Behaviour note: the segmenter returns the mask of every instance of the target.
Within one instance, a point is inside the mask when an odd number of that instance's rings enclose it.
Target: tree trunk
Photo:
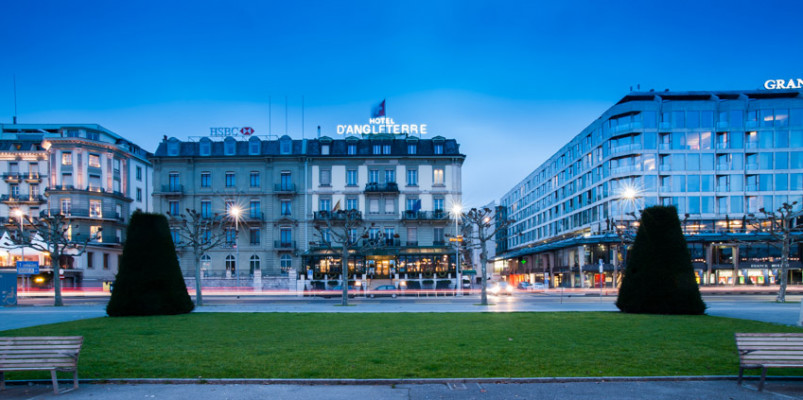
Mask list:
[[[341,263],[342,279],[342,306],[348,306],[348,259],[349,251],[348,247],[344,242],[342,249]]]
[[[195,278],[196,300],[196,306],[202,306],[203,304],[202,296],[201,271],[200,256],[198,250],[195,250],[194,254],[195,256]]]
[[[486,241],[484,237],[484,233],[481,224],[478,229],[478,236],[480,240],[481,251],[480,254],[481,271],[482,275],[481,301],[481,305],[488,306],[487,293],[487,258]]]
[[[783,242],[781,266],[780,271],[779,292],[776,301],[780,303],[785,302],[785,297],[787,285],[787,278],[789,266],[789,258],[791,234],[789,226],[790,222],[788,219],[784,218],[783,223]]]
[[[60,252],[56,250],[52,252],[51,256],[51,264],[54,274],[53,278],[54,286],[54,306],[58,307],[63,306],[62,294],[61,292],[60,269]],[[54,249],[57,248],[58,245],[54,245]]]

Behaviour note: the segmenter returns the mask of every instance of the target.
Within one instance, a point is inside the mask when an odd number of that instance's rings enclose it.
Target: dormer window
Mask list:
[[[224,140],[224,155],[230,156],[236,154],[236,140],[233,138],[229,137]]]
[[[381,153],[381,145],[377,144],[373,145],[373,154],[376,155],[380,155]]]
[[[391,154],[391,146],[390,144],[387,144],[383,145],[383,153],[384,155],[388,155]]]
[[[251,137],[249,140],[249,155],[259,155],[260,153],[261,142],[259,138],[255,137]]]
[[[180,143],[178,139],[174,138],[170,138],[168,141],[167,146],[167,152],[168,156],[178,156],[179,154],[179,149]]]
[[[280,154],[284,155],[288,155],[292,153],[292,140],[287,136],[283,136],[280,140]]]
[[[443,154],[443,144],[435,144],[434,147],[434,154],[440,155],[438,154]]]
[[[202,156],[210,156],[211,154],[211,140],[208,138],[202,138],[200,141],[199,148],[201,157]]]
[[[417,152],[417,144],[408,144],[407,147],[407,151],[409,155],[415,155]]]
[[[324,155],[329,155],[330,153],[330,145],[326,144],[322,145],[321,146],[321,154]]]
[[[349,144],[347,147],[347,154],[350,155],[356,155],[357,153],[357,145],[355,144]]]

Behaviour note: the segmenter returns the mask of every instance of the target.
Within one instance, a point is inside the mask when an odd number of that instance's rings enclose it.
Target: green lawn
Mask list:
[[[706,316],[663,316],[614,313],[389,313],[376,314],[274,313],[195,313],[178,316],[117,318],[100,318],[1,332],[2,336],[39,335],[84,335],[85,341],[78,365],[81,378],[415,378],[463,377],[638,376],[663,375],[733,375],[739,371],[733,332],[803,332],[799,329],[757,322]],[[48,378],[48,373],[12,373],[7,379]],[[789,369],[788,373],[800,375],[803,371]]]

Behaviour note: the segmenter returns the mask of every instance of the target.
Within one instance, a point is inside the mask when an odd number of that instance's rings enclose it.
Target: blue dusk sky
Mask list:
[[[803,78],[803,1],[558,1],[554,2],[400,1],[274,1],[15,1],[5,0],[0,8],[0,122],[10,123],[14,114],[13,78],[16,74],[18,121],[22,123],[98,123],[153,152],[164,134],[182,139],[207,135],[211,126],[252,126],[259,135],[288,133],[292,138],[315,137],[319,125],[324,135],[335,137],[337,124],[366,124],[371,106],[387,98],[387,114],[398,123],[427,123],[430,134],[457,139],[467,157],[463,170],[464,205],[479,206],[499,198],[636,85],[645,90],[715,90],[760,88],[767,78]]]

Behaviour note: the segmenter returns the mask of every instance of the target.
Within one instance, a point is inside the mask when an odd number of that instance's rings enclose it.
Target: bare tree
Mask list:
[[[473,208],[463,215],[462,219],[465,225],[471,227],[469,237],[464,237],[465,245],[480,249],[480,259],[482,278],[481,305],[487,305],[487,242],[494,239],[498,233],[500,233],[507,229],[514,221],[508,219],[504,219],[497,215],[497,211],[486,207],[484,208]]]
[[[317,211],[315,217],[316,223],[314,227],[319,241],[310,243],[326,248],[336,255],[339,250],[341,255],[342,295],[342,306],[348,306],[348,259],[351,254],[359,254],[371,248],[383,246],[386,240],[383,232],[377,232],[374,236],[369,235],[369,226],[365,226],[365,222],[362,218],[362,214],[357,210],[339,210],[335,211]]]
[[[783,203],[781,207],[774,211],[763,208],[759,210],[764,215],[764,219],[758,219],[752,214],[750,214],[752,225],[760,232],[769,234],[770,244],[781,250],[781,264],[779,274],[779,290],[776,301],[781,303],[785,302],[785,298],[787,286],[787,279],[789,268],[789,258],[791,246],[794,242],[800,242],[800,236],[794,234],[801,232],[803,226],[797,224],[797,220],[803,215],[803,212],[794,210],[797,200],[790,203]]]
[[[623,273],[626,267],[627,259],[627,247],[634,242],[636,233],[630,224],[639,219],[635,212],[629,212],[625,214],[632,216],[632,221],[622,218],[618,221],[611,219],[608,220],[608,224],[612,225],[614,232],[619,239],[619,253],[621,260],[617,260],[613,264],[613,286],[614,288],[618,287],[618,283],[621,279],[621,274],[619,270]]]
[[[80,256],[85,252],[88,242],[97,237],[89,237],[80,241],[80,233],[71,234],[73,229],[78,229],[79,225],[71,225],[69,218],[61,214],[43,215],[36,220],[26,216],[25,219],[31,231],[27,236],[24,228],[17,228],[17,235],[12,236],[12,242],[18,247],[28,247],[41,252],[49,253],[51,266],[53,270],[54,294],[54,306],[63,306],[60,276],[60,260],[62,255]],[[96,234],[100,236],[100,231]]]
[[[182,214],[175,216],[171,215],[170,224],[172,228],[178,230],[179,242],[174,244],[178,248],[186,248],[191,250],[193,254],[195,283],[196,291],[196,306],[203,306],[202,291],[201,258],[206,252],[222,245],[225,241],[225,233],[222,228],[223,220],[219,215],[215,214],[210,217],[205,217],[200,213],[193,209],[186,209],[186,214]]]

